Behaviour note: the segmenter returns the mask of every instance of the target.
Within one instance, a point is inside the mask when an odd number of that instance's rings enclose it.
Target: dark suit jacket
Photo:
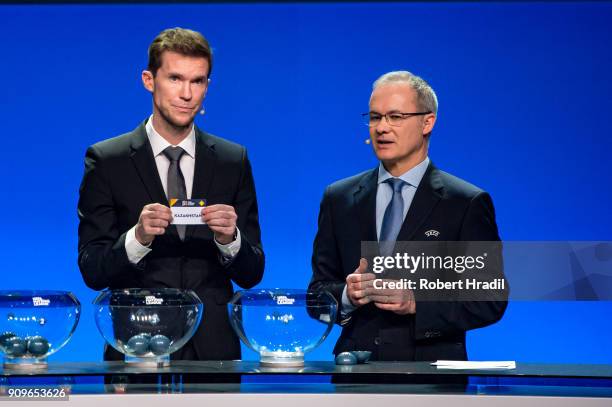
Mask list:
[[[466,360],[465,331],[493,323],[500,319],[506,308],[506,301],[482,301],[478,302],[452,301],[441,302],[423,301],[417,299],[416,314],[401,316],[389,311],[382,311],[370,303],[355,310],[348,321],[342,321],[343,329],[333,353],[354,350],[372,350],[374,360],[434,360],[441,359]],[[313,248],[311,289],[330,291],[340,305],[346,277],[359,266],[362,241],[376,241],[376,196],[378,173],[377,168],[337,182],[327,187],[320,206],[318,229]],[[499,241],[492,201],[489,194],[458,178],[439,170],[430,164],[416,192],[398,236],[397,241],[424,240],[435,239],[441,241]],[[439,231],[438,237],[426,236],[425,232],[432,229]]]
[[[205,309],[202,321],[192,340],[198,359],[240,359],[240,343],[229,323],[226,304],[233,294],[232,281],[244,288],[252,288],[262,279],[264,267],[264,255],[261,244],[257,202],[250,164],[244,147],[196,129],[196,153],[192,197],[206,199],[208,204],[225,204],[233,206],[237,213],[237,226],[241,233],[242,244],[237,256],[229,265],[223,265],[211,231],[207,226],[187,226],[185,241],[180,240],[175,226],[170,225],[165,234],[156,237],[151,246],[152,251],[136,265],[129,263],[125,248],[126,232],[137,223],[141,210],[146,204],[157,203],[168,205],[145,129],[145,122],[129,133],[100,142],[88,148],[85,159],[85,171],[81,185],[78,207],[79,222],[78,263],[85,283],[94,290],[137,287],[142,288],[165,287],[192,289],[204,301]],[[113,349],[106,349],[105,358],[123,358]]]

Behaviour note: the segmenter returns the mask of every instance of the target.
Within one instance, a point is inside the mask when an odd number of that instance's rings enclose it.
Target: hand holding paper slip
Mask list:
[[[439,369],[516,369],[516,361],[463,361],[443,360],[439,360],[431,364]]]

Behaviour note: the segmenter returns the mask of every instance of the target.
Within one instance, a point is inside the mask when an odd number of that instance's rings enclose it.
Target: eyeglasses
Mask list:
[[[403,121],[411,117],[416,116],[426,115],[432,113],[431,111],[426,111],[424,112],[415,112],[411,113],[405,112],[392,112],[384,114],[377,113],[373,112],[363,113],[362,116],[364,123],[365,124],[370,127],[374,127],[379,124],[383,117],[387,120],[387,123],[391,126],[397,127],[402,125]]]

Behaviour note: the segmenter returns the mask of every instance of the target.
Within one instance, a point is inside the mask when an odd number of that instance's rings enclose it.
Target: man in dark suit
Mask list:
[[[194,126],[194,120],[208,89],[212,63],[211,49],[205,38],[195,31],[177,28],[165,30],[158,35],[150,46],[148,68],[142,74],[143,85],[153,96],[153,114],[133,131],[88,147],[78,206],[79,224],[78,263],[85,283],[94,290],[136,287],[143,288],[169,287],[194,290],[204,302],[205,310],[201,324],[191,341],[171,357],[178,359],[240,359],[240,343],[229,323],[226,305],[233,294],[232,281],[244,288],[253,287],[262,279],[264,267],[264,255],[261,244],[257,202],[251,167],[244,147],[204,132]],[[174,198],[207,200],[201,215],[206,225],[190,226],[171,224],[172,217],[169,200]],[[123,359],[117,351],[107,346],[104,359]]]
[[[373,360],[466,360],[465,331],[485,326],[498,321],[505,311],[507,295],[502,294],[500,301],[419,301],[412,289],[375,289],[376,275],[367,271],[367,262],[361,252],[361,242],[380,241],[382,254],[384,242],[407,241],[499,241],[492,200],[486,192],[435,167],[428,158],[429,139],[436,120],[437,99],[433,90],[423,79],[405,71],[386,73],[374,83],[369,112],[363,115],[370,129],[370,140],[380,164],[377,168],[334,183],[327,187],[321,203],[317,233],[313,248],[311,289],[329,291],[337,299],[340,309],[338,323],[344,327],[333,353],[355,350],[371,350]]]

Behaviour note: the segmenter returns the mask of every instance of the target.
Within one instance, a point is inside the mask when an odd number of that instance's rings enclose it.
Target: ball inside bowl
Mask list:
[[[361,364],[365,363],[370,359],[372,351],[353,351],[351,352],[357,359],[357,363]]]
[[[140,356],[146,354],[149,350],[150,337],[145,334],[139,334],[134,336],[129,339],[126,345],[127,350],[131,353],[135,355]]]
[[[49,350],[50,346],[48,340],[41,336],[34,336],[27,339],[27,349],[29,353],[33,356],[38,357],[45,355]]]
[[[17,336],[17,335],[11,332],[5,332],[0,335],[0,348],[3,349],[4,349],[10,338]]]
[[[157,355],[161,355],[167,353],[168,353],[170,346],[170,342],[169,338],[164,335],[156,335],[151,338],[149,345],[149,348],[153,354]]]
[[[7,355],[13,357],[19,357],[23,356],[26,352],[27,348],[27,342],[19,336],[14,336],[7,339],[4,348]]]

